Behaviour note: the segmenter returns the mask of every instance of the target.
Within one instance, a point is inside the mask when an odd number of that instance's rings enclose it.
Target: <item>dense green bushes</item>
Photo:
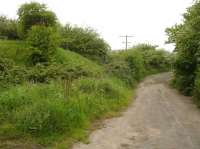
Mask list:
[[[148,73],[155,73],[159,72],[168,71],[170,69],[172,62],[172,57],[171,53],[168,52],[164,50],[160,49],[155,49],[158,47],[147,44],[140,44],[135,46],[132,48],[140,51],[143,57],[145,68],[147,69]]]
[[[198,70],[196,74],[195,82],[193,92],[194,98],[198,105],[199,107],[200,105],[200,71]]]
[[[78,53],[90,59],[95,60],[99,62],[104,62],[104,64],[106,60],[108,55],[108,52],[110,49],[109,45],[103,40],[105,39],[100,38],[99,34],[97,32],[90,28],[83,28],[75,26],[74,27],[70,25],[66,25],[65,27],[61,27],[60,31],[61,33],[61,47],[65,49],[69,49],[70,50]]]
[[[5,58],[0,58],[0,87],[6,87],[10,85],[10,84],[14,85],[12,84],[18,84],[24,82],[26,79],[26,71],[24,67],[16,66],[12,60]]]
[[[88,69],[90,68],[85,68],[81,66],[77,65],[78,66],[72,66],[63,64],[55,63],[48,65],[38,64],[32,67],[18,66],[12,61],[6,58],[0,58],[0,87],[9,87],[10,85],[14,85],[21,84],[28,81],[28,82],[37,83],[47,83],[53,80],[57,80],[66,79],[72,80],[77,79],[81,77],[94,77],[101,76],[102,71],[101,68],[91,68],[91,70]],[[93,72],[93,70],[95,70],[98,72]]]
[[[50,63],[54,60],[55,54],[59,44],[59,38],[57,34],[56,33],[55,29],[51,28],[52,27],[38,26],[33,26],[28,33],[27,40],[30,46],[31,56],[30,54],[29,60],[29,64],[34,65],[38,63]]]
[[[199,86],[199,68],[200,48],[199,44],[200,38],[199,34],[200,28],[199,29],[200,23],[200,17],[199,19],[200,12],[199,10],[200,6],[200,2],[196,1],[193,6],[192,6],[188,8],[186,13],[183,15],[184,19],[182,23],[174,26],[170,28],[166,29],[166,31],[169,37],[169,43],[175,43],[176,45],[176,50],[175,48],[176,56],[176,60],[174,65],[175,71],[175,75],[174,84],[180,91],[186,95],[194,95],[199,100],[200,98],[198,94]]]
[[[161,72],[169,71],[171,66],[172,56],[170,53],[163,50],[157,50],[155,46],[150,45],[146,44],[139,44],[130,49],[126,51],[120,51],[112,52],[112,53],[109,60],[107,66],[106,64],[107,72],[110,74],[116,76],[128,84],[128,85],[133,86],[145,76],[149,74]]]
[[[107,70],[109,74],[116,76],[128,84],[128,85],[133,86],[135,85],[137,81],[141,80],[145,75],[144,66],[144,61],[142,56],[140,52],[139,51],[130,49],[130,50],[125,51],[121,51],[113,52],[113,54],[111,55],[109,63],[107,65]]]

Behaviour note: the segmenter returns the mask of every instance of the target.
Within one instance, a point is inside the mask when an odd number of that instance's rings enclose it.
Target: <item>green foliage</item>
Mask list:
[[[109,45],[101,38],[97,32],[90,28],[72,27],[71,25],[67,25],[61,29],[61,34],[62,38],[61,43],[61,47],[65,49],[69,49],[70,50],[78,53],[90,59],[99,61],[100,62],[104,62],[106,61],[108,52],[110,49]]]
[[[131,71],[126,61],[125,61],[121,59],[113,59],[113,60],[109,62],[106,66],[108,74],[112,75],[117,77],[123,81],[127,84],[131,86],[135,85],[135,81],[136,82],[133,76],[132,75]]]
[[[9,85],[10,84],[16,84],[14,85],[21,83],[25,81],[26,75],[27,74],[25,68],[17,66],[16,66],[12,60],[5,58],[0,58],[0,86],[4,86],[5,87]]]
[[[30,54],[29,50],[28,49],[29,47],[27,43],[23,41],[4,40],[0,40],[0,57],[4,57],[10,59],[16,63],[18,65],[25,65],[26,61],[27,63],[28,57]]]
[[[55,54],[59,44],[59,38],[54,29],[50,27],[40,26],[33,26],[29,32],[28,35],[27,40],[30,46],[31,46],[29,50],[31,51],[31,54],[29,60],[29,64],[34,65],[38,63],[45,63],[52,62],[54,58]]]
[[[66,116],[67,116],[66,113],[67,111],[64,100],[50,100],[41,99],[41,101],[33,104],[30,106],[24,107],[24,110],[17,111],[15,119],[16,119],[17,127],[21,130],[28,133],[36,135],[41,135],[55,133],[62,133],[66,128],[66,126],[68,123]]]
[[[157,50],[156,47],[148,44],[140,44],[135,46],[134,45],[133,49],[138,50],[142,55],[144,62],[145,68],[149,71],[146,73],[154,73],[168,71],[171,65],[171,54],[168,52],[164,50],[160,49]]]
[[[97,95],[97,97],[104,96],[106,97],[104,98],[119,98],[123,95],[123,91],[119,92],[120,88],[122,91],[124,86],[125,87],[126,86],[119,81],[120,80],[108,78],[103,79],[87,78],[83,78],[85,79],[81,79],[76,82],[76,86],[74,86],[73,90],[75,90],[75,92],[85,93],[87,94],[91,94],[91,92],[95,92],[93,93]],[[119,84],[122,86],[116,85],[115,81]]]
[[[30,60],[29,58],[31,51],[30,52],[28,46],[25,42],[19,41],[0,41],[1,46],[0,49],[0,56],[5,58],[0,58],[0,65],[6,65],[6,71],[1,72],[0,79],[0,88],[1,86],[5,87],[14,84],[20,84],[24,82],[24,81],[28,81],[36,83],[49,82],[52,80],[69,79],[73,80],[82,77],[99,77],[103,75],[103,67],[94,63],[86,58],[85,58],[80,55],[70,51],[59,48],[55,49],[54,58],[54,63],[45,64],[39,63],[35,65],[30,67],[26,65],[27,61]]]
[[[32,2],[30,3],[26,3],[20,6],[19,10],[18,8],[18,13],[19,19],[18,17],[19,23],[19,27],[18,25],[20,35],[22,38],[26,37],[27,32],[31,29],[32,26],[37,25],[42,25],[48,27],[53,27],[56,25],[57,21],[56,15],[51,11],[48,10],[45,4],[41,4],[36,2]]]
[[[5,16],[0,16],[0,38],[7,39],[16,39],[20,38],[18,37],[17,26],[17,21],[13,19],[9,19]]]
[[[198,70],[196,74],[195,82],[194,89],[193,93],[194,97],[195,100],[199,107],[200,105],[200,71]]]
[[[200,17],[199,19],[200,12],[199,10],[200,6],[200,2],[196,1],[193,6],[192,6],[188,8],[186,13],[183,15],[184,19],[183,23],[172,27],[167,29],[166,31],[169,37],[169,42],[177,44],[176,45],[176,50],[177,54],[176,59],[174,66],[175,70],[175,78],[174,82],[175,82],[177,88],[182,92],[187,95],[191,95],[193,92],[194,87],[195,83],[196,73],[198,69],[198,67],[200,56],[200,49],[199,42],[200,38],[199,34],[200,28]]]
[[[27,137],[27,140],[31,139],[39,141],[42,143],[52,143],[61,137],[69,139],[71,141],[79,139],[84,136],[90,125],[94,120],[115,114],[120,110],[128,105],[131,93],[130,89],[147,74],[147,69],[156,69],[164,71],[164,67],[168,66],[168,53],[156,50],[155,46],[142,44],[126,51],[111,52],[109,46],[100,36],[97,32],[92,29],[88,28],[73,27],[69,25],[63,26],[58,24],[54,13],[48,10],[46,6],[32,1],[31,3],[22,5],[18,10],[19,20],[18,28],[21,38],[26,38],[26,41],[16,41],[0,40],[0,86],[1,90],[0,95],[0,139],[12,139],[13,137],[22,138]],[[61,45],[59,42],[60,38],[57,33],[61,34]],[[65,49],[58,48],[59,45]],[[80,133],[76,134],[77,130]]]
[[[96,79],[85,79],[83,78],[75,81],[72,85],[70,96],[66,98],[64,95],[65,90],[60,83],[40,84],[25,84],[20,86],[14,87],[0,94],[0,111],[4,120],[11,126],[17,128],[18,131],[24,135],[29,134],[34,137],[45,137],[49,136],[50,137],[56,134],[59,135],[63,135],[66,131],[69,137],[73,137],[71,132],[75,129],[85,129],[91,121],[104,116],[104,115],[109,113],[116,112],[123,107],[127,105],[129,100],[130,92],[123,83],[116,79],[107,78],[98,80]]]
[[[74,52],[67,50],[61,49],[63,48],[58,48],[56,52],[55,59],[57,64],[58,63],[64,65],[66,68],[71,69],[77,72],[82,73],[80,72],[84,72],[88,75],[86,76],[96,76],[96,77],[104,75],[103,74],[103,70],[104,70],[103,66],[96,64],[95,62],[88,59]]]
[[[62,129],[61,124],[62,126],[62,121],[57,122],[57,119],[61,118],[59,116],[63,114],[62,110],[62,106],[64,106],[63,101],[64,103],[64,99],[62,99],[62,91],[60,87],[53,84],[47,85],[41,85],[43,84],[38,85],[24,84],[26,85],[16,87],[9,90],[1,94],[0,99],[0,109],[3,114],[4,112],[4,118],[8,120],[9,117],[9,123],[15,123],[17,128],[18,128],[24,132],[24,131],[32,133],[41,132],[50,128],[53,132],[58,126],[59,125],[59,129]],[[58,114],[57,116],[55,115]]]
[[[139,81],[143,78],[148,74],[156,73],[160,72],[169,71],[171,64],[172,58],[171,54],[166,51],[162,50],[156,50],[156,46],[154,46],[146,44],[139,44],[130,49],[126,51],[120,51],[112,52],[110,59],[107,65],[106,64],[107,71],[108,73],[118,77],[129,85],[133,86],[135,85],[137,81]]]
[[[135,85],[137,81],[141,80],[144,76],[144,62],[141,53],[135,50],[128,50],[126,51],[122,51],[116,52],[111,55],[111,59],[107,66],[107,70],[109,74],[114,74],[112,75],[116,76],[121,79],[129,85],[133,86]]]
[[[72,67],[67,65],[62,64],[58,64],[54,63],[55,64],[48,65],[38,64],[33,67],[29,68],[27,76],[27,80],[34,83],[47,83],[52,81],[53,80],[64,80],[62,79],[69,80],[73,81],[71,80],[77,79],[81,77],[89,77],[98,75],[94,73],[84,69],[82,67],[76,66]]]

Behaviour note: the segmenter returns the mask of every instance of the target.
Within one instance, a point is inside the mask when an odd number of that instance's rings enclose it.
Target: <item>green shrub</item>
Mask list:
[[[185,95],[192,95],[192,93],[194,88],[196,73],[190,73],[195,71],[196,67],[195,61],[194,61],[192,56],[188,56],[187,53],[186,53],[182,51],[177,54],[176,60],[174,65],[175,71],[175,76],[174,80],[176,85],[175,86]]]
[[[122,80],[122,81],[128,85],[132,86],[136,84],[136,81],[132,75],[131,71],[126,61],[122,60],[118,59],[120,60],[113,60],[106,65],[107,70],[108,74],[115,76]]]
[[[28,35],[27,40],[29,44],[32,47],[28,50],[32,51],[30,56],[29,59],[29,63],[32,65],[34,65],[38,63],[45,63],[52,62],[54,59],[55,54],[59,44],[59,38],[54,29],[50,27],[42,26],[33,26],[29,32]]]
[[[72,81],[81,77],[88,77],[95,76],[92,72],[85,70],[82,67],[78,66],[70,66],[62,64],[58,64],[54,63],[49,65],[38,64],[28,69],[26,77],[27,79],[27,81],[29,81],[33,83],[47,83],[52,81],[53,80],[68,80]]]
[[[200,106],[200,71],[198,70],[196,75],[194,89],[193,93],[195,101],[197,102],[198,106]]]
[[[116,76],[122,80],[127,84],[133,86],[135,85],[137,81],[141,80],[145,75],[144,61],[142,56],[141,53],[135,50],[129,49],[131,50],[114,52],[111,56],[109,63],[107,65],[107,72],[112,75]]]
[[[16,66],[12,60],[5,58],[0,58],[0,86],[4,86],[4,87],[10,84],[14,84],[14,85],[18,84],[23,83],[26,79],[27,72],[25,68],[18,66]]]
[[[132,76],[138,81],[139,81],[145,76],[145,72],[144,59],[142,55],[138,50],[133,50],[132,49],[128,50],[128,51],[124,53],[125,61],[127,61],[129,67],[132,73]]]
[[[139,44],[135,46],[132,49],[137,51],[141,53],[142,54],[142,58],[146,69],[147,70],[146,73],[150,74],[155,73],[169,71],[172,63],[171,57],[172,54],[162,49],[157,49],[156,50],[157,46],[155,46],[147,44]]]

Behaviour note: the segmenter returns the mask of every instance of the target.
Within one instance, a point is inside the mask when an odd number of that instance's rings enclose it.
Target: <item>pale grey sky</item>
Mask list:
[[[174,46],[168,46],[164,44],[166,39],[165,28],[173,25],[178,22],[181,22],[182,18],[182,14],[187,10],[185,9],[192,4],[193,0],[33,0],[35,1],[47,4],[48,7],[55,12],[58,18],[63,24],[67,23],[76,24],[80,26],[89,26],[97,30],[106,41],[111,45],[112,49],[120,49],[125,48],[121,41],[124,40],[118,36],[123,35],[131,35],[135,36],[129,40],[133,43],[130,45],[143,42],[147,42],[158,45],[163,48],[168,50],[172,50]],[[16,12],[20,5],[25,2],[29,2],[32,0],[2,0],[0,7],[0,14],[3,14],[13,18],[14,16],[16,19]]]

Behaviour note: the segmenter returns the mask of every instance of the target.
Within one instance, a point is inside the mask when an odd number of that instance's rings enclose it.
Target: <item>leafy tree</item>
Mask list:
[[[99,36],[99,34],[92,29],[90,28],[86,28],[76,27],[78,26],[73,27],[70,25],[66,25],[66,26],[62,28],[61,34],[62,36],[61,47],[65,49],[69,49],[70,50],[78,53],[86,57],[91,59],[100,61],[101,62],[105,62],[108,52],[110,49],[109,45]]]
[[[184,18],[183,23],[174,26],[170,28],[166,29],[166,31],[169,37],[169,42],[171,43],[175,43],[176,47],[177,57],[176,55],[175,68],[175,85],[184,93],[188,95],[191,95],[193,91],[195,83],[196,73],[198,69],[200,61],[200,43],[199,45],[200,37],[200,1],[196,1],[193,6],[189,7],[186,12],[183,16]]]
[[[31,55],[29,61],[30,63],[34,65],[38,63],[45,63],[50,62],[52,61],[59,44],[59,37],[54,28],[50,27],[40,26],[33,26],[29,32],[28,31],[28,35],[27,40],[31,47]]]
[[[17,21],[13,19],[9,19],[5,16],[0,16],[0,34],[1,38],[16,39],[20,38],[18,37],[17,28]]]
[[[48,27],[52,27],[56,25],[57,21],[57,20],[56,16],[54,12],[48,10],[45,4],[41,4],[36,2],[32,2],[30,3],[26,3],[21,6],[18,10],[19,22],[19,32],[22,37],[25,37],[29,29],[31,29],[32,26],[37,25],[43,25]]]

